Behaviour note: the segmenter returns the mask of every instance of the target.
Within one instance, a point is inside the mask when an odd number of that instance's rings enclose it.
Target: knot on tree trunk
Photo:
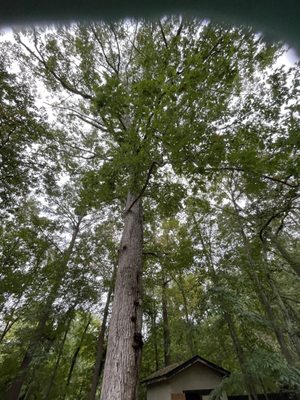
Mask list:
[[[143,347],[143,337],[141,333],[135,332],[134,335],[134,340],[133,347],[136,351],[137,350]]]

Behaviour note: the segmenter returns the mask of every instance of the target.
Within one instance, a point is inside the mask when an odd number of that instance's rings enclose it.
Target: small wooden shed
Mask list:
[[[171,365],[156,372],[143,381],[147,387],[147,400],[203,400],[208,399],[210,392],[214,389],[221,383],[222,379],[230,374],[230,372],[197,355],[182,363]],[[225,400],[228,398],[224,392],[223,397]]]

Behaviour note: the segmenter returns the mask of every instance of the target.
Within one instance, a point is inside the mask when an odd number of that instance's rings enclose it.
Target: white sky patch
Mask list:
[[[9,40],[13,40],[13,30],[9,27],[0,27],[0,41]]]
[[[275,67],[279,67],[283,65],[287,66],[288,68],[292,67],[299,61],[300,61],[299,57],[297,55],[296,51],[292,48],[288,48],[287,44],[285,47],[286,48],[286,52],[281,56],[278,59],[275,65]]]

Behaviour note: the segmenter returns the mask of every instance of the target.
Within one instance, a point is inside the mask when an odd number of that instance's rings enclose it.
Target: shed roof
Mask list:
[[[194,364],[198,363],[207,367],[213,370],[223,376],[227,376],[230,375],[230,372],[219,366],[197,355],[191,358],[184,362],[173,364],[157,371],[142,381],[142,383],[150,384],[155,383],[169,379],[178,373],[189,367]]]

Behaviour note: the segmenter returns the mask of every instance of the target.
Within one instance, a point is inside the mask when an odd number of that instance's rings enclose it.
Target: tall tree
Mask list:
[[[246,62],[252,54],[250,44],[255,40],[252,35],[239,30],[213,29],[196,20],[186,21],[174,18],[167,18],[159,22],[149,23],[92,24],[88,27],[75,26],[71,29],[63,28],[54,33],[32,31],[27,37],[32,42],[28,45],[19,34],[18,41],[32,60],[37,61],[37,70],[54,89],[60,85],[66,90],[82,98],[80,109],[88,107],[94,118],[83,115],[78,107],[73,114],[79,118],[88,121],[102,132],[99,136],[106,139],[108,148],[106,157],[112,157],[112,161],[104,164],[97,178],[115,186],[118,195],[128,193],[124,214],[124,228],[119,255],[119,262],[102,391],[102,398],[111,399],[122,397],[132,399],[136,390],[142,341],[141,336],[141,286],[143,235],[143,213],[142,198],[155,168],[170,158],[175,169],[180,170],[180,165],[192,148],[189,142],[196,130],[193,120],[197,120],[202,132],[211,130],[210,126],[219,116],[220,110],[226,107],[228,95],[236,78],[236,61],[231,55]],[[207,137],[201,134],[191,140],[196,145]],[[212,94],[217,101],[214,107],[206,107]],[[184,155],[180,153],[186,144],[189,148]],[[104,72],[98,72],[97,63],[102,66]],[[242,49],[243,43],[249,43],[248,49]],[[75,62],[76,68],[71,67],[71,57]],[[175,186],[168,182],[168,190]]]
[[[97,208],[107,203],[117,206],[122,201],[124,224],[120,248],[102,391],[102,399],[135,399],[141,351],[143,237],[144,219],[153,207],[159,216],[173,216],[180,208],[182,199],[188,191],[211,186],[204,179],[217,175],[220,183],[227,170],[246,175],[248,185],[253,185],[253,177],[295,187],[296,170],[289,161],[292,177],[278,174],[281,157],[266,161],[266,155],[272,148],[273,138],[269,130],[284,119],[280,109],[297,95],[286,90],[287,84],[281,82],[282,74],[268,75],[268,67],[276,54],[276,47],[269,47],[250,31],[208,24],[198,20],[172,17],[152,22],[132,22],[63,26],[58,28],[28,29],[25,36],[21,33],[16,35],[17,53],[22,63],[31,68],[32,74],[38,75],[51,91],[60,97],[60,102],[54,106],[60,111],[58,122],[64,134],[61,145],[73,149],[73,156],[84,160],[75,172],[82,175],[79,187],[81,198],[86,207]],[[265,70],[264,78],[269,79],[272,95],[267,96],[268,89],[263,80],[256,77]],[[292,115],[284,126],[282,134],[291,130],[285,129],[293,120]],[[66,163],[72,171],[72,159],[67,159]],[[265,152],[264,141],[270,145]],[[260,102],[259,95],[263,95],[265,101]],[[69,133],[62,125],[68,125]]]

